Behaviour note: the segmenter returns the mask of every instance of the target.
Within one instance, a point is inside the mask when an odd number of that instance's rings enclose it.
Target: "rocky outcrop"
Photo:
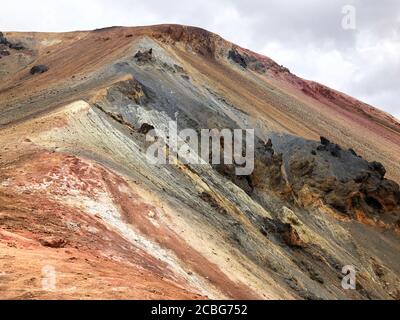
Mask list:
[[[236,48],[232,48],[228,53],[228,59],[239,65],[243,68],[245,69],[247,68],[262,74],[266,72],[267,71],[267,67],[264,62],[261,61],[254,56],[249,55],[245,53],[241,54]]]
[[[13,49],[18,51],[26,49],[25,48],[25,46],[20,42],[16,42],[18,43],[10,43],[9,47],[11,48],[9,49]]]
[[[47,72],[50,69],[45,65],[38,65],[33,67],[32,67],[30,71],[30,73],[31,75],[40,74]]]
[[[2,32],[0,32],[0,45],[6,46],[7,47],[11,49],[18,50],[18,51],[21,50],[25,49],[25,47],[21,42],[17,42],[15,43],[11,42],[6,38]]]
[[[141,52],[140,49],[134,56],[135,60],[140,63],[148,63],[152,61],[153,61],[153,51],[151,47],[148,51]]]
[[[234,49],[233,49],[229,51],[228,56],[229,59],[238,64],[243,68],[247,68],[247,63],[245,58]]]
[[[57,237],[47,237],[39,240],[39,241],[44,247],[55,248],[53,249],[63,248],[67,245],[67,241],[65,239]]]
[[[283,161],[282,154],[276,154],[272,146],[270,138],[267,142],[257,139],[255,143],[255,157],[254,161],[255,165],[254,171],[248,176],[238,176],[236,173],[237,164],[228,165],[224,164],[214,165],[215,170],[230,180],[249,195],[252,195],[255,190],[273,189],[282,192],[282,194],[287,192],[285,179],[282,175],[281,169]],[[221,160],[223,157],[223,148],[221,151]]]
[[[271,139],[268,139],[266,143],[260,141],[256,143],[255,154],[255,168],[249,179],[254,189],[262,192],[266,190],[273,190],[283,196],[289,192],[285,179],[282,173],[283,158],[281,153],[275,153]]]
[[[195,52],[204,57],[211,59],[215,58],[216,52],[217,43],[222,40],[219,36],[201,28],[188,26],[176,25],[162,25],[156,27],[153,33],[153,37],[163,42],[174,45],[178,44],[184,46],[187,50]]]
[[[322,137],[320,138],[321,142],[321,145],[317,147],[317,150],[320,151],[326,151],[330,153],[333,157],[340,157],[341,155],[341,148],[339,145],[331,143],[329,140],[324,137]]]
[[[380,162],[369,162],[360,157],[352,150],[344,150],[338,145],[321,136],[320,144],[298,138],[285,136],[285,138],[277,139],[277,148],[283,152],[284,166],[288,176],[288,181],[296,197],[302,205],[309,206],[316,205],[318,199],[336,211],[341,214],[361,221],[368,219],[379,221],[384,224],[396,227],[396,223],[400,217],[400,196],[399,185],[395,182],[385,178],[386,170]]]
[[[287,245],[291,247],[298,248],[306,248],[310,242],[311,238],[307,229],[304,225],[294,213],[292,210],[286,207],[283,207],[281,212],[278,215],[277,219],[264,218],[264,222],[261,232],[267,234],[271,232],[276,235]]]
[[[6,38],[2,32],[0,32],[0,45],[4,45],[8,46],[10,44],[8,40]]]
[[[145,135],[149,133],[151,131],[155,129],[154,126],[151,125],[146,123],[143,123],[139,129],[138,132],[141,134],[145,134]]]
[[[293,226],[292,224],[288,223],[283,223],[278,220],[273,220],[268,218],[264,218],[264,222],[263,226],[260,231],[267,236],[270,234],[274,234],[285,244],[290,247],[295,248],[305,248],[306,244],[301,238],[297,230]]]

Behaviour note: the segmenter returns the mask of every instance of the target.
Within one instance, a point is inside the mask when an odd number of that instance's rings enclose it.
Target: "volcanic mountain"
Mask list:
[[[400,299],[400,123],[392,116],[346,95],[317,83],[299,78],[273,60],[240,47],[202,29],[177,25],[126,28],[117,27],[85,32],[55,33],[0,32],[0,299],[358,299]],[[236,176],[235,165],[195,165],[176,160],[173,164],[155,165],[147,160],[146,151],[151,143],[146,134],[153,129],[161,136],[166,136],[169,121],[176,121],[179,129],[255,129],[255,169],[249,176]],[[343,288],[344,269],[355,269],[356,290]]]

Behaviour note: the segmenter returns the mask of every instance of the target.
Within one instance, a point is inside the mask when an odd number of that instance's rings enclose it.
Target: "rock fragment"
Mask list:
[[[64,239],[56,237],[47,237],[49,238],[44,238],[39,240],[39,241],[44,247],[55,248],[63,248],[67,245],[67,241]]]
[[[50,69],[45,65],[38,65],[33,67],[32,67],[30,71],[30,73],[31,75],[40,74],[47,72]]]
[[[140,128],[138,132],[141,134],[147,135],[145,134],[147,134],[151,131],[155,129],[154,126],[151,125],[146,123],[143,123]]]

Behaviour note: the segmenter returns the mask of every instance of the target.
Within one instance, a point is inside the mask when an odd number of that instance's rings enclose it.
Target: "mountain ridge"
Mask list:
[[[129,299],[398,299],[400,295],[399,260],[400,234],[400,133],[397,120],[348,96],[296,76],[272,60],[235,45],[204,29],[175,25],[125,28],[115,27],[95,31],[63,33],[4,33],[0,49],[4,54],[0,60],[0,235],[1,269],[4,273],[0,298]],[[179,160],[170,165],[153,165],[145,158],[149,143],[145,134],[153,127],[166,136],[169,121],[177,122],[178,129],[255,129],[255,170],[247,176],[236,176],[232,165],[189,165]],[[342,268],[351,265],[357,269],[357,290],[344,290],[342,286]],[[43,288],[41,280],[53,269],[57,288]]]

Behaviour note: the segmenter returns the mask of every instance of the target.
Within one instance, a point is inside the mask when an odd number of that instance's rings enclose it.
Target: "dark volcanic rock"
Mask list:
[[[140,128],[138,132],[142,134],[147,134],[151,131],[155,129],[154,126],[151,125],[146,123],[143,123]]]
[[[0,32],[0,44],[6,45],[8,46],[10,44],[2,32]]]
[[[0,34],[0,45],[4,45],[10,48],[11,49],[17,50],[21,50],[25,49],[24,45],[23,44],[19,42],[15,43],[11,43],[4,35],[1,31]]]
[[[19,43],[10,43],[9,45],[10,49],[13,49],[18,51],[26,49],[25,48],[23,44],[18,42]]]
[[[141,52],[140,50],[136,53],[134,57],[137,62],[146,63],[151,62],[153,59],[153,52],[152,48],[147,51]]]
[[[322,145],[326,146],[330,144],[330,140],[329,140],[326,138],[321,136],[320,139]]]
[[[30,71],[30,74],[34,75],[35,74],[41,74],[46,72],[50,69],[45,65],[36,65],[38,66],[34,66]]]
[[[341,155],[340,150],[341,152],[341,150],[340,146],[336,145],[333,145],[330,149],[331,155],[335,157],[340,157]]]
[[[247,63],[245,57],[243,56],[234,49],[233,49],[229,51],[228,56],[229,59],[238,64],[242,67],[245,68],[247,68]]]
[[[238,64],[242,67],[246,69],[247,68],[262,74],[266,72],[267,70],[267,66],[261,61],[256,58],[257,57],[246,55],[248,54],[241,54],[235,49],[233,49],[229,51],[228,56],[229,59]]]
[[[331,143],[328,139],[324,137],[320,137],[321,145],[317,147],[317,150],[320,151],[326,151],[330,152],[333,157],[338,157],[338,159],[341,155],[341,148],[339,145]]]
[[[381,176],[383,179],[386,174],[386,170],[382,164],[378,162],[374,161],[375,162],[371,162],[370,165],[371,169],[377,172],[381,175]]]
[[[288,180],[295,195],[304,206],[314,205],[317,198],[340,213],[359,219],[370,218],[378,218],[386,224],[394,226],[400,215],[400,193],[399,185],[395,182],[384,178],[386,171],[383,165],[378,162],[368,162],[357,155],[354,151],[344,150],[339,146],[322,137],[320,146],[315,142],[287,135],[278,135],[273,140],[275,150],[283,154],[283,163]],[[312,152],[316,149],[321,152]]]

